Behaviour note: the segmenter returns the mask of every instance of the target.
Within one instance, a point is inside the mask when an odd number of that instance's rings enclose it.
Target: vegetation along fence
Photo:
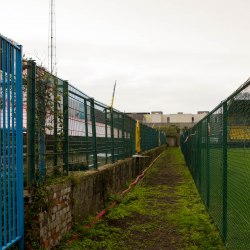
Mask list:
[[[154,148],[166,143],[166,138],[162,133],[140,123],[123,113],[97,101],[83,93],[68,82],[50,74],[40,67],[36,66],[35,61],[28,61],[25,63],[24,80],[24,102],[24,113],[27,113],[27,118],[24,114],[23,127],[24,125],[24,141],[27,145],[25,161],[25,178],[27,186],[31,186],[38,177],[41,180],[48,178],[56,178],[63,175],[67,175],[73,171],[84,171],[92,168],[96,169],[100,166],[134,155],[136,150],[136,127],[141,126],[141,135],[137,136],[137,140],[141,141],[142,146],[137,149],[137,152],[143,152]]]
[[[250,199],[249,197],[250,189],[250,100],[250,79],[242,85],[231,95],[194,126],[181,135],[181,147],[187,164],[196,184],[197,188],[204,203],[214,222],[218,229],[225,244],[228,249],[250,249]]]

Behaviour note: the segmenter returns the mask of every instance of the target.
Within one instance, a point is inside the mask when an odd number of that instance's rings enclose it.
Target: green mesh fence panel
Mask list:
[[[187,165],[192,175],[202,200],[219,231],[227,249],[250,249],[250,200],[249,196],[250,190],[250,109],[250,81],[248,80],[231,95],[199,122],[181,135],[181,148]]]
[[[29,98],[26,101],[28,106],[27,110],[31,115],[24,123],[27,127],[28,141],[26,143],[29,150],[24,163],[28,165],[24,170],[26,185],[31,186],[37,178],[58,178],[73,171],[83,171],[91,169],[95,169],[106,164],[113,163],[119,160],[130,157],[136,153],[135,149],[136,139],[136,120],[121,112],[91,98],[69,83],[51,74],[40,67],[29,67],[28,74],[33,76],[28,78],[26,91]],[[159,132],[143,124],[141,138],[143,146],[141,152],[146,151],[159,146]],[[160,139],[161,145],[166,144],[166,137],[160,132]]]

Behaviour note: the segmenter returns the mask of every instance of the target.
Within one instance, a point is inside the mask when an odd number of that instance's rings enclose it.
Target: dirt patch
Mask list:
[[[179,228],[173,225],[169,222],[166,219],[168,215],[167,208],[168,204],[172,207],[177,205],[177,200],[180,198],[171,196],[176,190],[176,185],[182,180],[182,176],[178,171],[176,166],[171,164],[171,153],[163,156],[157,166],[152,166],[157,169],[157,171],[153,171],[147,174],[147,178],[143,179],[143,186],[148,187],[157,187],[156,190],[169,194],[162,197],[157,197],[150,195],[146,195],[144,202],[145,202],[145,210],[155,209],[152,207],[157,204],[164,206],[157,208],[163,212],[158,216],[149,216],[138,213],[134,213],[130,216],[123,219],[108,220],[108,225],[113,227],[120,228],[126,232],[130,231],[131,235],[124,243],[128,249],[169,249],[171,250],[183,248],[184,246],[181,242],[182,237],[179,233]]]
[[[157,167],[158,171],[152,172],[150,174],[150,178],[145,178],[144,183],[145,185],[150,186],[159,186],[166,185],[173,188],[182,180],[182,176],[178,172],[177,165],[175,164],[171,164],[171,154],[167,154],[164,158],[163,156],[161,160],[158,164]],[[171,191],[173,192],[176,190],[174,189]]]

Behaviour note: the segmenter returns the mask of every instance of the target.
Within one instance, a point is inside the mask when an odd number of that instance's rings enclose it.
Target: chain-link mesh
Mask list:
[[[250,81],[248,80],[238,89],[198,123],[181,135],[181,147],[188,167],[195,181],[198,190],[203,201],[215,224],[216,225],[225,244],[228,249],[250,249],[250,201],[249,197],[250,189],[250,122]]]

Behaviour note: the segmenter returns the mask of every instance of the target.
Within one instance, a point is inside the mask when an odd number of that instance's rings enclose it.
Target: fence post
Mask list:
[[[207,209],[209,209],[210,203],[210,115],[208,115],[206,125],[206,140],[207,156],[207,165],[206,163],[207,167]]]
[[[45,126],[45,117],[46,113],[45,106],[45,95],[46,97],[45,90],[45,86],[46,82],[43,80],[41,80],[40,85],[40,91],[38,99],[39,100],[38,103],[39,110],[37,111],[40,113],[40,117],[38,133],[38,139],[39,167],[40,176],[39,177],[40,181],[44,181],[45,179],[45,135],[46,131]]]
[[[125,120],[124,122],[125,118],[125,114],[123,112],[122,119],[122,145],[123,155],[122,159],[126,158],[125,157],[125,140],[124,136],[125,124]]]
[[[199,189],[199,193],[201,193],[201,177],[202,163],[201,158],[202,142],[202,132],[201,125],[202,125],[200,121],[198,124],[198,150],[199,150],[198,153],[198,167],[197,165],[198,169],[199,177],[198,176],[199,180],[199,184],[198,182]]]
[[[98,168],[97,163],[97,148],[96,133],[96,129],[95,116],[94,99],[92,98],[90,99],[91,105],[91,115],[92,131],[93,147],[93,158],[94,168],[96,169]]]
[[[86,160],[88,167],[89,165],[89,159],[88,144],[88,117],[87,106],[87,102],[85,98],[84,100],[84,104],[85,120],[85,131],[86,147]]]
[[[130,156],[134,155],[133,154],[133,140],[134,142],[133,135],[133,122],[132,117],[130,118],[131,124],[130,136],[131,142],[131,149]]]
[[[68,175],[69,167],[69,156],[68,158],[69,152],[69,133],[68,128],[69,128],[68,124],[69,120],[68,103],[68,97],[69,99],[68,90],[68,81],[63,81],[63,125],[64,123],[63,132],[64,136],[63,147],[63,173],[66,177]]]
[[[57,165],[57,147],[58,143],[57,138],[57,129],[58,123],[57,125],[58,119],[57,119],[58,117],[58,113],[57,115],[58,110],[57,101],[58,103],[57,98],[57,94],[58,86],[57,82],[58,83],[56,78],[54,78],[54,83],[53,81],[54,85],[53,87],[54,89],[54,167],[58,166]]]
[[[227,239],[227,101],[224,101],[223,104],[223,145],[223,236],[224,242],[226,245]]]
[[[35,77],[36,71],[36,64],[33,60],[29,60],[27,64],[28,64],[27,77],[27,186],[32,186],[32,185],[35,180],[35,95],[36,81]]]
[[[107,150],[108,152],[107,147],[108,142],[107,139],[107,110],[105,107],[105,152],[106,156],[105,160],[105,164],[108,164],[108,157],[107,154],[108,156]]]
[[[110,123],[111,131],[111,153],[112,163],[116,162],[114,160],[115,156],[114,158],[114,133],[113,118],[113,110],[114,109],[110,110],[111,120],[111,125]]]

